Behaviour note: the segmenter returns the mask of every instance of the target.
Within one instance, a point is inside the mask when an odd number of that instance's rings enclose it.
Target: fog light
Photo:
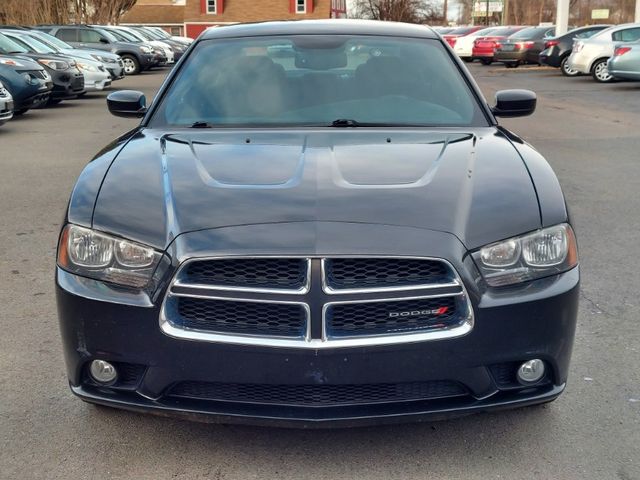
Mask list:
[[[535,383],[541,380],[545,373],[545,365],[543,361],[539,359],[532,359],[521,364],[517,372],[517,377],[519,382],[526,385]]]
[[[115,367],[110,363],[103,360],[93,360],[90,365],[89,373],[94,380],[99,383],[104,384],[108,384],[112,383],[116,380],[117,376],[117,371]]]

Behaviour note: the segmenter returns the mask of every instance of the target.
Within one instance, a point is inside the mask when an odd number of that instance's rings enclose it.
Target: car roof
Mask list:
[[[310,20],[280,21],[240,24],[221,27],[208,28],[199,38],[203,39],[226,38],[236,37],[257,36],[313,34],[325,34],[330,35],[337,34],[370,35],[416,37],[434,39],[440,38],[431,28],[427,26],[384,21],[335,19],[333,20]]]

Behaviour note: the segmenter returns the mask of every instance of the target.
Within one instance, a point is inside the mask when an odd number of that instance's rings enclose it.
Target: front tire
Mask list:
[[[138,75],[141,71],[140,64],[136,57],[132,55],[126,54],[121,56],[124,66],[124,70],[126,75]]]
[[[614,77],[609,73],[607,65],[608,58],[598,59],[593,65],[592,68],[592,76],[595,81],[601,83],[609,83],[613,81]]]
[[[482,58],[481,60],[480,58],[481,63],[486,66],[491,65],[493,62],[493,60],[489,59]]]
[[[519,62],[505,62],[506,69],[507,68],[517,68],[519,66]]]
[[[565,56],[562,60],[560,65],[560,69],[563,75],[569,77],[574,77],[579,75],[581,73],[577,70],[576,70],[569,68],[568,61],[569,56]]]

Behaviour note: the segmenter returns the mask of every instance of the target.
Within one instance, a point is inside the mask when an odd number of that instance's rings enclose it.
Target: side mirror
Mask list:
[[[109,40],[103,37],[100,37],[99,42],[103,44],[110,44]]]
[[[514,90],[503,90],[496,92],[495,99],[495,105],[492,109],[493,114],[498,117],[517,117],[530,115],[535,111],[537,100],[536,94],[528,90],[512,89]]]
[[[146,103],[146,97],[142,92],[129,90],[115,91],[107,96],[107,102],[108,108],[111,114],[121,117],[140,118],[144,116],[147,112]]]

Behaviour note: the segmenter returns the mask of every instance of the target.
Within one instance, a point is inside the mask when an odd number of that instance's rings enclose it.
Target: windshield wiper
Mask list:
[[[355,120],[351,119],[335,119],[331,124],[332,127],[357,127],[362,126],[364,125]]]
[[[190,128],[212,128],[212,126],[210,123],[203,121],[197,121],[190,125]]]
[[[427,125],[415,124],[410,124],[379,122],[360,122],[356,120],[352,119],[337,119],[331,122],[330,126],[338,128],[359,127],[421,127]]]

